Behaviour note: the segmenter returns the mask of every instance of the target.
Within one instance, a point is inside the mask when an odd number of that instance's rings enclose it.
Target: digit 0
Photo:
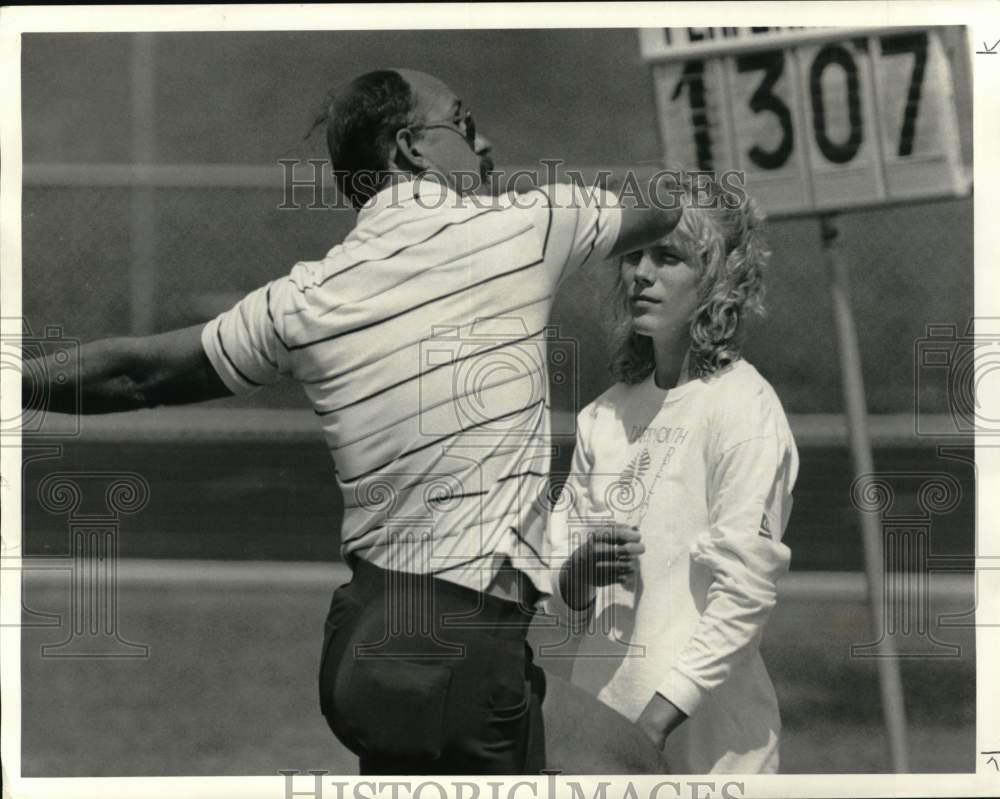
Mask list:
[[[843,164],[854,158],[860,149],[863,139],[863,134],[858,71],[856,63],[848,50],[839,44],[829,44],[822,48],[817,54],[810,68],[809,88],[812,99],[813,117],[813,127],[816,143],[824,157],[832,163]],[[826,129],[826,112],[821,80],[825,71],[830,65],[839,65],[844,71],[847,83],[847,96],[849,131],[847,139],[840,143],[831,140]]]

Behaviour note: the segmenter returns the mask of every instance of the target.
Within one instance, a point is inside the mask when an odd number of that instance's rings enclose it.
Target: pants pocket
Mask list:
[[[351,666],[351,674],[337,692],[338,719],[358,743],[359,749],[370,754],[431,758],[439,757],[443,750],[445,713],[452,673],[447,665],[421,663],[388,657],[356,659]]]
[[[519,720],[528,712],[531,698],[531,683],[526,680],[522,686],[522,694],[520,699],[514,704],[509,704],[501,706],[494,706],[490,708],[487,717],[491,722],[500,723],[515,721]]]
[[[513,697],[508,694],[504,700],[491,705],[485,716],[485,728],[481,745],[483,750],[492,760],[505,765],[503,769],[497,769],[494,773],[523,773],[523,769],[530,731],[530,720],[532,695],[530,681],[524,681],[521,690],[521,696],[512,702]]]

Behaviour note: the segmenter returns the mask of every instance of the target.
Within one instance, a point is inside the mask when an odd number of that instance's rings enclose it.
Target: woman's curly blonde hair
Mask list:
[[[754,200],[743,193],[737,206],[730,207],[736,197],[732,192],[725,192],[716,181],[706,181],[702,172],[696,189],[689,179],[683,182],[685,208],[679,224],[669,238],[685,253],[687,263],[700,270],[698,293],[700,302],[690,323],[689,371],[692,377],[704,377],[737,360],[741,350],[741,322],[749,314],[763,315],[763,271],[772,254],[762,236],[764,217]],[[629,308],[628,290],[623,280],[620,263],[614,288],[615,300],[612,304],[612,372],[616,380],[629,384],[642,383],[656,367],[652,339],[635,332]]]

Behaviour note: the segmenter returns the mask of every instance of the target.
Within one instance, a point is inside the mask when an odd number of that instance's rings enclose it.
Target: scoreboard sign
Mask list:
[[[963,195],[970,190],[970,179],[962,163],[950,65],[939,32],[932,28],[881,29],[863,28],[679,28],[640,30],[642,57],[652,63],[661,139],[670,165],[719,172],[735,170],[745,173],[746,187],[772,216],[788,216],[910,200]]]

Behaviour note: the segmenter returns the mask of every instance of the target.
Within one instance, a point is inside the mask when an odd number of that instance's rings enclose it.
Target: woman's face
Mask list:
[[[699,304],[698,289],[699,271],[686,262],[684,253],[670,237],[644,250],[630,253],[622,259],[621,274],[627,294],[628,306],[636,333],[666,342],[687,334],[690,323]]]

